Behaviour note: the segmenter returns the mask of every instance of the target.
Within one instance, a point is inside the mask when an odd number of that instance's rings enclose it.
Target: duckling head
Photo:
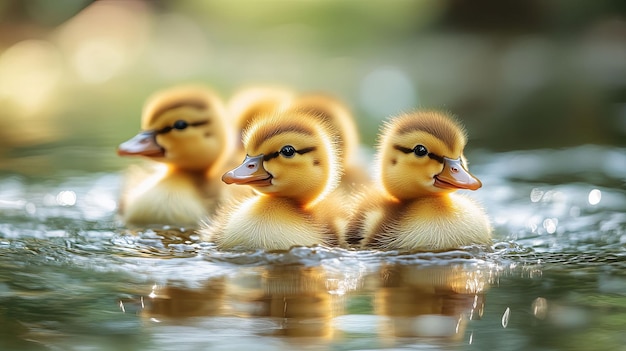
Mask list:
[[[319,201],[336,187],[341,173],[339,161],[340,149],[328,131],[332,128],[325,125],[313,116],[301,111],[287,111],[272,114],[255,120],[244,132],[243,141],[247,155],[243,163],[239,166],[223,175],[222,180],[228,184],[246,184],[252,186],[257,192],[270,196],[291,198],[306,206],[311,206]]]
[[[232,137],[226,125],[224,117],[225,113],[223,104],[216,94],[202,87],[190,86],[183,86],[160,91],[148,99],[143,109],[141,126],[143,131],[131,139],[121,144],[118,148],[118,154],[122,156],[133,155],[144,156],[156,161],[165,163],[176,168],[192,171],[201,171],[209,169],[223,162],[231,143]]]
[[[379,143],[378,161],[379,179],[382,183],[383,188],[393,197],[399,200],[412,199],[419,197],[433,195],[443,195],[459,189],[475,190],[481,187],[481,182],[468,171],[463,152],[466,142],[466,133],[460,124],[450,116],[442,112],[430,110],[423,110],[399,116],[387,122],[383,130]]]

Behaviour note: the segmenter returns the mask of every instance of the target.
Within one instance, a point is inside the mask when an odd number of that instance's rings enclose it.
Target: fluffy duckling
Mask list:
[[[320,203],[337,185],[341,172],[339,159],[340,149],[328,131],[330,127],[326,126],[313,116],[302,111],[290,111],[262,116],[254,120],[244,133],[243,140],[247,156],[241,165],[223,175],[222,180],[228,184],[249,185],[257,194],[240,203],[224,207],[214,217],[214,221],[200,231],[204,238],[214,241],[220,249],[250,249],[286,250],[293,246],[309,246],[319,244],[334,245],[338,244],[338,229],[327,216],[332,212],[327,208],[321,209]]]
[[[142,132],[118,146],[118,154],[122,156],[142,156],[158,163],[153,171],[134,169],[127,179],[120,203],[120,214],[126,224],[135,225],[161,224],[188,227],[195,227],[203,219],[214,211],[222,192],[223,185],[219,177],[223,171],[222,166],[232,148],[233,135],[225,122],[225,110],[222,100],[213,92],[201,86],[180,86],[157,92],[147,100],[143,110],[141,124]]]
[[[468,171],[463,152],[466,142],[466,134],[460,124],[447,114],[432,110],[423,110],[399,116],[389,121],[383,129],[379,142],[377,154],[379,189],[364,195],[347,230],[347,243],[365,248],[392,249],[407,251],[430,250],[446,250],[472,244],[489,244],[491,237],[491,227],[486,213],[472,199],[453,192],[460,189],[475,190],[481,187],[481,182]]]

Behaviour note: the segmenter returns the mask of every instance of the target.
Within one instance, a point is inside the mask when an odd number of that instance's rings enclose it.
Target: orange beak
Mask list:
[[[134,155],[152,157],[163,157],[165,154],[165,150],[156,143],[156,133],[153,131],[145,131],[139,133],[135,136],[127,141],[120,144],[117,150],[118,155],[123,156]]]
[[[256,156],[247,156],[241,165],[234,169],[229,171],[222,176],[222,181],[228,184],[236,184],[243,185],[241,184],[260,186],[267,186],[271,185],[272,175],[267,172],[263,167],[263,154]]]
[[[445,189],[460,189],[477,190],[483,185],[479,180],[466,170],[462,163],[461,158],[455,159],[451,159],[444,157],[444,167],[441,173],[437,174],[435,177],[435,181],[434,186]]]

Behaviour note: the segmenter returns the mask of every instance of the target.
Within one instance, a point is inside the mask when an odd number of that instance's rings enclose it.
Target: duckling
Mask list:
[[[468,171],[463,151],[466,144],[466,133],[459,123],[446,113],[434,110],[421,110],[393,118],[383,127],[378,146],[377,159],[379,188],[362,195],[362,199],[348,225],[346,237],[348,244],[373,249],[415,251],[431,250],[441,251],[473,244],[489,244],[491,239],[491,227],[485,211],[468,197],[453,192],[460,189],[476,190],[482,186],[481,182]]]
[[[213,222],[204,226],[200,231],[202,237],[214,241],[220,249],[242,248],[247,249],[286,250],[293,246],[334,245],[338,243],[338,229],[327,217],[328,209],[323,210],[318,206],[337,185],[341,174],[340,151],[336,142],[328,132],[330,128],[311,115],[301,111],[285,111],[261,116],[255,119],[244,132],[243,141],[247,155],[241,165],[223,175],[222,180],[228,184],[248,185],[255,190],[255,195],[242,202],[223,207],[214,217]]]
[[[142,156],[158,164],[153,170],[135,170],[130,172],[120,202],[120,214],[125,224],[136,225],[162,224],[196,228],[199,222],[214,211],[222,194],[223,185],[219,178],[223,170],[222,165],[229,155],[234,137],[225,120],[225,108],[223,102],[212,90],[199,86],[178,86],[157,92],[148,99],[143,109],[141,125],[142,131],[134,137],[119,145],[117,152],[121,156]]]

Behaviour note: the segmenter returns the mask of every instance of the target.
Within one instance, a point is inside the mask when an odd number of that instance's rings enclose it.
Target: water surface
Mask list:
[[[470,194],[484,205],[492,219],[496,235],[492,247],[469,247],[449,252],[409,254],[317,248],[295,248],[288,252],[220,252],[193,232],[170,228],[131,230],[123,227],[115,215],[121,172],[51,174],[28,177],[9,172],[0,176],[0,350],[441,350],[626,350],[626,303],[626,150],[589,145],[560,150],[537,150],[501,153],[477,151],[470,155],[472,171],[483,181],[483,188]]]

